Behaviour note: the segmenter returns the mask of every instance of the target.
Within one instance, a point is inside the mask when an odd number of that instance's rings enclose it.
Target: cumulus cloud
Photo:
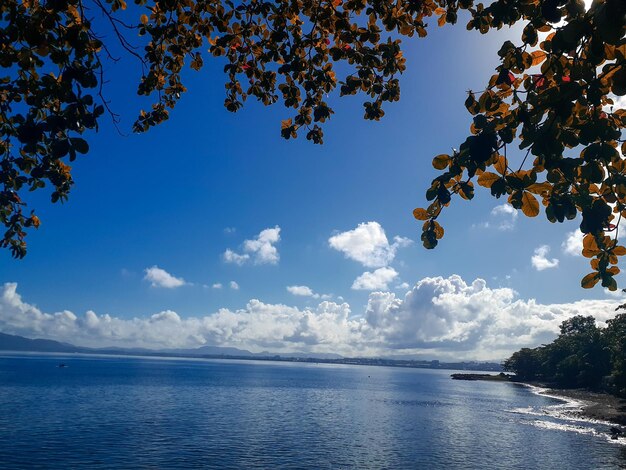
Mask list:
[[[280,226],[263,230],[253,239],[249,240],[245,240],[242,246],[243,253],[238,253],[228,248],[223,254],[223,258],[225,262],[241,265],[251,260],[254,264],[277,264],[279,260],[279,254],[275,245],[280,241]]]
[[[394,259],[399,248],[407,246],[412,243],[410,239],[396,236],[393,243],[390,244],[384,230],[378,222],[368,222],[359,224],[355,229],[348,231],[339,233],[330,237],[328,241],[331,248],[343,253],[345,257],[356,261],[369,268],[377,268],[389,265]]]
[[[88,311],[82,316],[67,310],[54,313],[47,313],[24,301],[18,293],[16,283],[6,283],[0,290],[0,331],[10,334],[54,339],[84,346],[103,347],[107,346],[160,348],[169,347],[195,347],[203,345],[231,346],[257,351],[269,350],[279,352],[301,351],[308,352],[332,352],[349,356],[404,354],[419,354],[434,358],[449,359],[501,360],[522,347],[534,347],[550,341],[558,334],[559,326],[564,320],[578,314],[595,316],[600,323],[614,316],[617,299],[585,300],[564,304],[541,304],[532,299],[522,300],[511,288],[489,288],[484,280],[478,279],[469,283],[455,275],[446,278],[438,277],[419,280],[403,297],[387,292],[372,292],[366,307],[362,312],[352,312],[348,303],[321,301],[316,307],[300,309],[281,304],[268,304],[255,299],[251,300],[241,310],[221,309],[208,315],[183,317],[168,309],[146,317],[124,318]]]
[[[17,290],[17,283],[7,283],[0,290],[0,331],[31,337],[49,338],[84,346],[101,347],[109,346],[162,348],[183,347],[195,347],[207,344],[245,348],[254,351],[270,350],[278,352],[300,350],[314,352],[334,352],[347,355],[352,352],[353,344],[359,344],[366,351],[363,329],[368,327],[362,319],[350,319],[349,305],[323,301],[315,308],[299,309],[280,304],[267,304],[255,299],[249,301],[244,308],[237,310],[221,309],[211,315],[183,318],[169,309],[144,318],[122,318],[88,311],[80,317],[69,311],[46,313],[34,306],[23,301]]]
[[[186,284],[185,280],[182,278],[178,278],[172,275],[171,274],[155,265],[145,269],[144,272],[145,274],[144,279],[150,282],[152,287],[170,288],[175,288],[180,287]]]
[[[238,283],[234,281],[230,281],[229,286],[232,290],[239,290],[240,287]]]
[[[223,286],[222,283],[215,283],[210,286],[214,289],[222,289]]]
[[[239,254],[235,252],[228,248],[223,254],[223,258],[225,262],[240,265],[242,265],[251,258],[249,254]]]
[[[534,250],[534,253],[531,259],[532,266],[537,270],[540,271],[557,267],[559,263],[559,260],[555,258],[550,259],[546,258],[550,250],[549,246],[543,245]]]
[[[295,285],[291,286],[287,286],[286,290],[295,296],[312,297],[310,298],[317,299],[328,300],[334,297],[330,294],[319,294],[313,291],[310,287],[303,285]]]
[[[563,252],[569,255],[574,256],[582,256],[583,242],[583,233],[579,230],[575,230],[566,234],[566,238],[562,244],[562,248]]]
[[[303,296],[308,297],[319,298],[319,295],[315,293],[310,287],[302,285],[295,285],[286,287],[287,291],[296,296]]]
[[[481,278],[468,285],[461,277],[454,275],[448,278],[426,278],[420,281],[401,299],[392,294],[380,292],[371,294],[365,314],[366,321],[388,345],[398,349],[428,349],[445,354],[454,351],[460,356],[467,356],[463,351],[476,358],[501,358],[522,347],[529,346],[534,347],[552,340],[558,332],[559,325],[566,319],[578,314],[594,315],[601,323],[614,316],[615,300],[586,300],[565,304],[542,305],[533,300],[519,300],[515,291],[509,288],[490,289]]]
[[[388,290],[388,284],[394,280],[398,276],[398,272],[394,269],[389,267],[383,267],[371,272],[366,271],[363,274],[356,278],[351,287],[353,290],[367,290],[371,291],[376,290]]]

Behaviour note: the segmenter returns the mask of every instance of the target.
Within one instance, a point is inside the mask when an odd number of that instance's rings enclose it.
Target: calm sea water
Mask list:
[[[549,411],[560,403],[513,384],[453,381],[449,377],[451,371],[239,361],[219,361],[69,356],[4,356],[0,356],[0,468],[132,468],[353,469],[568,469],[626,468],[626,446],[611,442],[597,430],[600,425],[566,420]],[[69,367],[58,368],[60,361]]]

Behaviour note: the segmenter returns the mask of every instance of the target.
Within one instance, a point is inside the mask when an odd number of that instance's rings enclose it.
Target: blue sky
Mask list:
[[[361,98],[331,98],[335,113],[325,128],[325,144],[319,147],[303,139],[284,141],[280,136],[280,120],[292,116],[281,104],[267,108],[251,101],[236,115],[224,110],[222,62],[208,59],[202,72],[186,74],[187,93],[168,122],[142,135],[130,135],[130,125],[140,104],[134,97],[133,64],[122,64],[107,70],[112,107],[123,116],[122,136],[106,121],[98,134],[89,136],[91,152],[73,164],[75,184],[68,203],[51,205],[45,190],[31,196],[43,224],[28,236],[29,252],[24,260],[13,260],[7,251],[0,253],[0,283],[5,283],[4,303],[0,305],[0,328],[6,332],[73,340],[89,345],[128,344],[189,346],[210,343],[273,350],[340,350],[347,354],[405,352],[435,356],[502,357],[511,347],[546,339],[567,315],[590,312],[605,317],[620,300],[599,289],[581,290],[580,278],[590,270],[586,259],[568,253],[566,240],[578,223],[550,225],[543,215],[529,220],[480,188],[471,203],[457,199],[440,220],[447,233],[436,250],[425,250],[420,243],[421,226],[411,215],[412,208],[425,205],[424,193],[436,173],[429,164],[433,156],[459,146],[467,135],[470,118],[463,105],[467,89],[481,89],[493,72],[500,43],[519,34],[508,30],[483,36],[459,26],[431,30],[428,39],[404,41],[407,71],[401,78],[402,100],[385,107],[386,116],[379,122],[364,122]],[[250,301],[288,308],[301,324],[307,312],[348,309],[345,321],[362,321],[369,328],[386,323],[386,335],[368,336],[361,330],[359,349],[330,327],[307,341],[279,333],[258,342],[247,333],[179,333],[149,336],[85,330],[87,311],[121,321],[146,321],[163,312],[172,312],[180,320],[209,318],[221,311],[250,313]],[[513,346],[471,342],[494,317],[473,318],[471,312],[493,310],[499,301],[517,327]],[[454,315],[456,298],[470,314],[446,323],[449,335],[424,329],[434,298]],[[71,311],[82,327],[42,327],[36,319]],[[373,311],[384,296],[388,317]],[[392,309],[412,312],[403,321]],[[406,305],[418,297],[426,307]],[[27,310],[30,321],[15,320]],[[539,328],[534,320],[551,317]]]

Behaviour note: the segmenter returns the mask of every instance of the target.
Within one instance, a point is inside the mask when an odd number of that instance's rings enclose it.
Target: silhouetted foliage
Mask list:
[[[591,260],[593,272],[582,278],[581,287],[590,288],[600,281],[603,286],[615,291],[618,257],[626,254],[626,248],[617,244],[617,232],[620,220],[626,213],[626,163],[623,158],[626,148],[622,134],[626,121],[626,109],[615,109],[610,93],[621,96],[626,93],[625,39],[626,3],[622,0],[595,1],[587,13],[581,0],[535,0],[506,2],[502,0],[485,7],[478,5],[468,26],[485,32],[490,28],[525,20],[520,46],[506,40],[498,54],[501,61],[486,90],[480,93],[470,93],[465,103],[467,109],[474,116],[470,136],[450,155],[438,155],[432,165],[442,171],[425,195],[432,202],[427,209],[416,209],[413,216],[424,221],[422,239],[425,248],[434,248],[445,231],[436,221],[455,193],[465,199],[473,199],[474,181],[488,189],[495,198],[507,196],[509,203],[528,217],[538,216],[542,201],[547,219],[552,223],[575,219],[581,213],[580,230],[585,234],[582,254]]]
[[[603,329],[596,326],[594,316],[575,316],[562,323],[559,336],[551,343],[533,349],[525,348],[515,353],[503,363],[505,370],[513,372],[522,380],[539,380],[553,383],[565,387],[583,387],[595,389],[607,389],[617,394],[626,395],[626,352],[625,348],[626,332],[626,315],[622,314],[607,322],[607,327]]]
[[[496,0],[486,6],[473,0],[399,0],[395,2],[371,0],[137,0],[128,9],[125,0],[5,0],[0,3],[0,150],[2,157],[0,180],[0,220],[6,229],[0,244],[19,258],[26,254],[25,229],[40,224],[35,214],[27,215],[21,192],[52,185],[52,202],[66,200],[72,184],[69,162],[90,148],[82,136],[87,129],[97,129],[98,120],[108,108],[101,92],[105,62],[112,57],[93,17],[103,16],[117,44],[141,63],[143,73],[136,93],[155,99],[150,109],[141,111],[132,129],[140,133],[165,120],[186,89],[180,77],[185,65],[197,71],[204,65],[203,46],[212,56],[225,58],[226,108],[236,112],[250,96],[267,105],[281,101],[294,115],[282,122],[281,135],[288,140],[302,132],[315,143],[323,143],[322,126],[334,113],[326,97],[339,88],[339,96],[365,93],[364,118],[378,121],[384,114],[383,103],[400,99],[399,74],[405,70],[400,37],[427,36],[427,18],[436,17],[438,25],[455,24],[462,10],[467,14],[467,28],[484,33],[521,22],[525,26],[519,46],[507,40],[499,51],[501,63],[483,92],[469,92],[465,105],[473,117],[470,137],[451,155],[438,155],[432,164],[441,171],[426,194],[430,207],[413,211],[416,218],[424,221],[422,239],[425,247],[433,248],[444,232],[437,220],[455,193],[468,200],[474,196],[474,178],[497,198],[507,194],[510,203],[531,218],[539,213],[538,195],[542,199],[548,220],[562,222],[581,213],[585,247],[583,254],[590,258],[594,272],[583,279],[583,288],[597,283],[614,290],[617,258],[626,253],[607,233],[616,231],[616,219],[626,212],[626,166],[619,152],[626,111],[614,108],[609,94],[626,95],[624,21],[626,6],[623,0],[597,0],[587,12],[582,0]],[[517,138],[522,152],[517,157],[510,147]]]
[[[504,362],[504,369],[515,373],[521,380],[532,380],[537,379],[541,371],[541,356],[537,349],[524,348],[519,351],[515,352],[511,357]]]
[[[605,333],[611,354],[611,374],[614,386],[620,395],[626,396],[626,314],[619,314],[613,319],[607,321],[607,327]]]

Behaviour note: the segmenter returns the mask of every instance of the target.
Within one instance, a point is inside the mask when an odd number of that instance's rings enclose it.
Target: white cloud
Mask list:
[[[411,286],[406,282],[402,282],[402,283],[397,285],[395,288],[397,290],[405,290],[409,288]]]
[[[476,225],[479,227],[487,229],[494,229],[502,231],[514,230],[518,215],[518,211],[509,204],[508,203],[504,203],[493,208],[490,213],[490,220]]]
[[[615,300],[586,300],[565,304],[542,305],[533,300],[519,300],[515,291],[509,288],[489,289],[484,280],[478,279],[469,284],[456,274],[446,279],[441,277],[421,279],[403,298],[397,298],[394,294],[379,292],[371,294],[365,316],[369,325],[375,328],[386,344],[398,349],[428,348],[443,355],[455,352],[461,358],[466,350],[472,358],[504,358],[513,351],[526,346],[534,347],[552,340],[558,332],[559,325],[566,319],[578,314],[595,316],[598,321],[605,321],[614,316]]]
[[[295,285],[291,286],[287,286],[286,290],[295,296],[299,296],[310,297],[314,299],[330,300],[333,296],[330,294],[319,294],[313,291],[310,287],[303,285]]]
[[[180,287],[186,284],[183,278],[178,278],[172,275],[171,274],[155,265],[151,267],[144,270],[145,274],[144,279],[151,282],[151,287],[174,288]]]
[[[579,230],[575,230],[567,233],[565,241],[561,245],[564,253],[573,256],[582,256],[583,242],[583,238],[584,234]]]
[[[399,275],[395,269],[388,267],[383,267],[371,272],[367,271],[355,279],[351,287],[353,290],[367,290],[371,291],[376,290],[388,290],[388,284],[394,280]]]
[[[499,230],[506,231],[511,230],[515,227],[515,223],[517,219],[518,215],[518,211],[509,204],[505,203],[497,206],[492,209],[491,214],[495,219],[494,226]]]
[[[215,283],[210,286],[214,289],[222,289],[223,286],[222,283]]]
[[[314,292],[310,287],[302,285],[301,286],[298,285],[288,286],[285,289],[293,295],[298,296],[303,296],[308,297],[319,298],[319,294],[314,293]]]
[[[67,310],[49,314],[22,300],[15,283],[7,283],[0,287],[0,331],[33,338],[42,337],[93,347],[117,346],[124,347],[194,347],[204,345],[232,346],[255,351],[276,351],[333,352],[349,356],[405,354],[420,354],[430,358],[500,360],[522,347],[533,347],[549,342],[558,334],[559,324],[574,315],[593,315],[600,323],[615,316],[614,309],[621,299],[583,300],[566,304],[541,304],[532,299],[519,299],[515,291],[509,288],[489,288],[481,278],[469,283],[455,274],[447,278],[426,278],[419,281],[402,297],[388,292],[372,292],[364,312],[352,312],[348,304],[322,301],[316,307],[300,309],[280,304],[267,304],[254,299],[238,310],[220,309],[210,315],[182,317],[169,309],[147,317],[124,318],[88,311],[81,316]]]
[[[626,293],[622,289],[618,289],[614,291],[610,291],[608,288],[604,288],[604,291],[607,296],[619,299],[623,299],[626,297]]]
[[[390,244],[384,230],[378,222],[368,222],[359,224],[355,229],[337,234],[332,236],[328,240],[330,247],[343,253],[346,257],[356,261],[367,267],[374,268],[383,267],[389,265],[395,257],[398,248],[404,247],[410,245],[412,241],[406,238],[395,236],[394,243]]]
[[[533,266],[536,270],[540,271],[557,267],[559,263],[559,260],[555,258],[551,259],[548,259],[547,256],[550,250],[549,246],[543,245],[534,250],[534,254],[531,258],[531,262]]]
[[[229,286],[232,290],[239,290],[240,287],[238,283],[234,281],[230,281]]]
[[[236,253],[230,249],[227,249],[223,254],[223,258],[225,262],[239,265],[243,265],[247,261],[250,259],[250,255],[246,254],[240,254]]]
[[[240,265],[252,260],[256,264],[277,264],[279,260],[279,254],[275,244],[280,241],[280,226],[263,230],[253,239],[249,240],[245,240],[242,247],[244,253],[238,253],[228,248],[223,255],[224,262]]]

